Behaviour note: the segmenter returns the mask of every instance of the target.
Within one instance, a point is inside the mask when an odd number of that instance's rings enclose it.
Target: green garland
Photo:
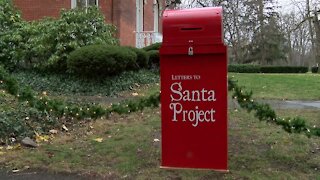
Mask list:
[[[39,110],[43,112],[47,112],[52,115],[60,117],[64,116],[69,117],[80,119],[89,118],[96,119],[100,117],[107,116],[113,112],[121,114],[125,114],[142,110],[147,107],[158,107],[160,102],[160,96],[158,93],[147,97],[136,100],[130,100],[115,104],[108,108],[103,108],[102,106],[94,104],[81,104],[83,105],[69,103],[59,100],[55,99],[51,99],[45,94],[38,95],[29,87],[19,88],[17,80],[15,79],[0,66],[0,89],[2,88],[12,95],[16,96],[20,102],[27,102],[30,106]]]
[[[282,126],[283,129],[289,133],[304,133],[309,137],[313,136],[317,136],[320,137],[320,128],[315,126],[311,127],[312,126],[307,125],[305,119],[301,118],[302,117],[288,118],[281,118],[277,116],[275,112],[271,107],[269,104],[265,104],[259,103],[253,100],[252,95],[252,91],[248,91],[244,90],[244,88],[238,86],[236,81],[229,77],[228,82],[228,89],[232,91],[233,91],[233,96],[232,94],[233,99],[236,99],[240,106],[240,107],[245,109],[249,112],[254,111],[254,115],[261,121],[265,121],[277,124],[278,125]]]
[[[140,111],[147,107],[158,107],[160,103],[160,94],[157,93],[148,97],[135,100],[125,101],[117,104],[113,104],[110,108],[104,108],[99,105],[92,104],[80,105],[69,103],[59,100],[53,99],[55,100],[50,99],[46,94],[38,95],[29,87],[25,87],[20,89],[16,80],[0,66],[0,88],[17,97],[21,102],[26,102],[31,106],[43,112],[48,112],[48,113],[59,117],[66,116],[80,119],[87,118],[91,118],[95,119],[100,117],[107,116],[113,112],[120,114],[127,114],[133,112]],[[301,117],[289,118],[279,118],[269,104],[264,104],[254,101],[252,97],[252,91],[247,91],[242,87],[238,87],[237,82],[230,78],[228,80],[228,90],[233,92],[232,97],[237,100],[240,106],[250,112],[254,111],[254,115],[261,121],[267,121],[282,126],[283,129],[289,133],[305,133],[308,137],[315,136],[320,136],[320,128],[314,126],[312,127],[307,125],[305,120]]]
[[[49,130],[57,127],[61,127],[62,123],[74,123],[78,120],[89,119],[87,120],[96,119],[102,117],[108,117],[111,113],[126,114],[131,112],[140,111],[147,107],[158,107],[160,102],[160,97],[159,93],[146,97],[138,99],[124,101],[110,106],[111,107],[104,107],[94,104],[77,104],[55,99],[50,99],[45,92],[38,94],[29,87],[24,87],[20,88],[16,79],[14,78],[0,66],[0,90],[11,95],[18,100],[22,108],[18,109],[14,111],[4,112],[0,115],[4,117],[4,119],[0,119],[0,124],[1,128],[0,133],[0,142],[8,144],[11,137],[18,138],[22,138],[28,136],[30,137],[35,135],[34,132],[47,134]]]

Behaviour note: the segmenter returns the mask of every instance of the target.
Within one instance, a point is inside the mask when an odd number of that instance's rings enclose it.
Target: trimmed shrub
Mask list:
[[[260,73],[260,66],[255,65],[243,64],[236,64],[232,65],[228,65],[228,72],[243,73]]]
[[[152,44],[143,48],[145,51],[158,50],[160,50],[160,48],[162,44],[163,43],[155,43],[153,44]]]
[[[308,67],[300,66],[297,67],[293,66],[263,66],[253,65],[240,64],[236,65],[228,65],[228,72],[245,73],[307,73],[308,71]]]
[[[68,71],[77,75],[86,77],[91,78],[95,78],[100,77],[102,78],[107,76],[119,74],[126,70],[130,70],[136,64],[137,56],[134,52],[127,48],[122,47],[118,46],[94,45],[89,45],[91,46],[86,46],[78,49],[72,52],[69,57],[67,63]]]
[[[115,26],[106,24],[103,15],[97,7],[91,7],[86,9],[75,9],[62,11],[59,19],[44,19],[39,21],[29,22],[23,21],[15,23],[15,28],[11,28],[7,33],[2,36],[0,34],[0,60],[6,60],[6,66],[10,65],[15,69],[18,67],[36,68],[45,71],[53,71],[63,73],[67,70],[67,64],[66,62],[70,53],[76,49],[83,46],[95,44],[116,45],[118,42],[114,35],[115,35]]]
[[[318,69],[320,68],[315,66],[311,68],[311,72],[314,73],[318,73]]]
[[[152,68],[161,66],[160,65],[160,61],[159,50],[151,50],[147,52],[149,57],[149,66]]]
[[[298,66],[299,67],[289,66],[263,66],[260,69],[262,74],[263,73],[307,73],[308,71],[308,67]]]
[[[137,68],[148,68],[149,60],[149,58],[147,52],[145,50],[133,47],[128,47],[128,48],[136,53],[137,57],[136,69]]]

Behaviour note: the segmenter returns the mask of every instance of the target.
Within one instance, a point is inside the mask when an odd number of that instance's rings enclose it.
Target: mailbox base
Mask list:
[[[175,170],[194,170],[209,171],[213,171],[221,173],[225,173],[226,174],[230,172],[230,170],[226,170],[222,169],[223,170],[219,169],[203,169],[187,168],[171,167],[164,166],[160,166],[160,169]]]

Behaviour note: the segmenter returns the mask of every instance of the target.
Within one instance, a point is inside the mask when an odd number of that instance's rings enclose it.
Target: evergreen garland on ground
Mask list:
[[[0,88],[7,90],[9,94],[16,96],[20,102],[27,102],[30,106],[39,110],[40,111],[45,111],[51,114],[59,117],[64,116],[68,116],[80,119],[86,118],[90,118],[95,119],[104,116],[108,116],[109,113],[115,112],[121,114],[125,114],[142,110],[147,107],[158,107],[160,102],[160,95],[158,94],[152,95],[148,97],[135,100],[125,101],[117,104],[113,104],[110,108],[104,108],[99,105],[93,104],[82,104],[82,105],[70,103],[55,99],[50,99],[44,91],[41,95],[37,95],[30,87],[19,88],[17,81],[8,73],[0,66]]]
[[[95,119],[100,117],[107,116],[111,113],[126,114],[133,112],[140,111],[147,107],[158,107],[160,103],[160,94],[157,93],[148,97],[143,98],[136,100],[130,100],[115,104],[108,108],[103,108],[102,106],[93,104],[74,104],[55,99],[50,99],[45,92],[38,96],[31,88],[27,87],[20,88],[16,80],[0,66],[0,89],[1,89],[18,98],[21,103],[27,103],[30,107],[34,108],[51,116],[62,117],[70,117],[78,119],[82,119],[86,118]],[[228,78],[228,90],[233,92],[232,97],[237,100],[240,106],[249,112],[253,111],[255,116],[261,121],[264,121],[276,124],[282,126],[283,129],[289,133],[305,133],[308,137],[315,136],[320,136],[320,128],[314,126],[312,127],[306,124],[306,122],[302,117],[288,118],[279,118],[269,104],[264,104],[254,101],[252,97],[252,91],[247,91],[242,87],[238,86],[235,80]]]
[[[233,91],[233,93],[232,98],[236,100],[239,103],[240,107],[245,109],[249,112],[254,111],[254,115],[261,121],[264,121],[277,124],[278,125],[282,126],[283,129],[289,133],[305,133],[308,137],[315,136],[319,136],[320,138],[320,128],[315,126],[310,127],[312,126],[307,125],[305,119],[301,118],[302,117],[288,118],[281,118],[277,116],[275,112],[271,107],[269,104],[265,104],[259,103],[253,100],[252,95],[252,91],[248,91],[244,90],[244,87],[242,87],[238,86],[236,81],[229,77],[228,82],[228,89],[232,91]]]
[[[160,102],[160,97],[159,93],[146,97],[138,99],[125,101],[120,103],[114,104],[107,108],[94,104],[78,104],[62,101],[64,100],[52,99],[48,97],[46,92],[39,94],[35,92],[29,87],[19,87],[17,80],[14,78],[0,66],[0,88],[1,92],[10,94],[12,98],[16,98],[17,102],[27,110],[25,111],[16,110],[20,112],[11,111],[13,112],[3,112],[0,116],[8,117],[0,122],[0,127],[4,126],[0,130],[0,142],[7,142],[8,138],[22,138],[31,134],[35,135],[34,132],[39,131],[44,133],[48,133],[49,128],[60,127],[65,120],[74,120],[95,119],[102,117],[107,117],[112,113],[125,114],[142,110],[148,107],[158,107]],[[33,109],[37,111],[37,117],[29,117],[30,113]],[[43,125],[32,121],[39,121],[39,119],[46,118],[51,121],[43,121]],[[11,113],[23,113],[15,117],[11,117]],[[70,121],[69,123],[75,122],[74,121]],[[40,125],[42,127],[35,127]],[[46,123],[50,122],[50,124]]]

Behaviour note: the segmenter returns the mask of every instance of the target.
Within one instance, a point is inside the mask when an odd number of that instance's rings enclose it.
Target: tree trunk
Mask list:
[[[306,1],[307,17],[306,17],[308,20],[309,31],[311,40],[312,50],[311,49],[312,53],[312,58],[311,62],[308,63],[310,64],[314,64],[315,62],[316,57],[315,54],[317,52],[314,38],[314,30],[312,26],[312,20],[310,16],[311,12],[310,7],[310,0],[306,0]]]
[[[315,9],[314,24],[316,36],[316,62],[319,66],[320,64],[320,24],[318,16],[318,13]],[[320,70],[319,71],[320,73]]]
[[[261,47],[261,63],[262,65],[266,65],[267,64],[266,59],[266,52],[264,42],[265,40],[264,35],[265,37],[264,26],[264,5],[263,0],[258,0],[258,19],[260,27],[260,41],[259,43]]]

